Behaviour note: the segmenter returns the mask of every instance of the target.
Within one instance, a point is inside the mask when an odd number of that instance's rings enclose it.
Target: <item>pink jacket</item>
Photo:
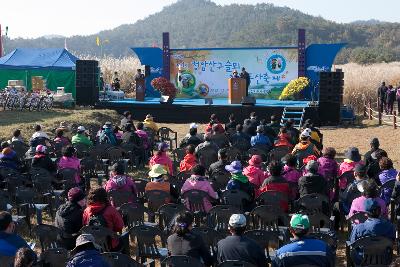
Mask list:
[[[150,167],[151,167],[156,164],[160,164],[166,166],[168,169],[169,174],[174,175],[173,165],[172,161],[165,152],[162,152],[161,155],[158,155],[157,153],[150,159],[149,163]]]
[[[359,212],[365,212],[365,205],[364,203],[367,198],[364,195],[353,200],[348,216],[349,217],[350,217],[356,213]],[[387,208],[384,200],[378,197],[379,198],[375,198],[375,199],[379,204],[381,208],[381,217],[386,217],[387,219],[388,213]]]
[[[105,190],[108,192],[114,190],[131,192],[133,193],[133,197],[129,200],[131,203],[136,201],[137,190],[135,185],[131,178],[131,177],[124,175],[115,175],[110,178],[104,186]]]
[[[218,196],[207,179],[203,177],[191,176],[191,177],[187,179],[183,185],[181,190],[181,194],[185,193],[186,191],[193,190],[200,190],[208,193],[209,196],[214,199],[218,199]],[[209,200],[205,198],[204,201],[204,207],[206,212],[208,212],[212,207],[212,206]],[[187,203],[187,208],[189,208],[188,204]]]
[[[60,170],[69,168],[77,170],[77,174],[75,177],[75,179],[76,183],[80,183],[81,179],[80,174],[80,162],[78,158],[74,157],[68,157],[65,156],[61,157],[58,163],[58,169]]]
[[[339,176],[348,171],[352,171],[355,167],[356,165],[360,164],[364,164],[363,161],[356,162],[345,159],[340,165],[339,168],[338,176]],[[339,187],[340,189],[344,189],[347,187],[348,183],[348,182],[345,178],[341,178],[339,181]]]
[[[301,172],[294,168],[289,166],[285,165],[283,169],[283,172],[282,177],[289,182],[296,183],[298,183],[299,178],[302,176]]]
[[[257,188],[259,188],[263,183],[266,178],[266,176],[263,170],[262,170],[258,167],[250,165],[243,169],[243,175],[247,176],[249,180],[249,182],[253,184]]]
[[[318,173],[324,177],[326,180],[331,179],[338,176],[338,166],[337,162],[333,159],[325,157],[321,157],[316,161],[320,164],[319,165]]]

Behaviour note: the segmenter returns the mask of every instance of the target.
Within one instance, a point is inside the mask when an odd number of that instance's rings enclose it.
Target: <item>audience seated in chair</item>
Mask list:
[[[196,156],[194,155],[195,151],[195,146],[193,145],[188,145],[186,148],[186,154],[184,158],[180,163],[180,172],[190,172],[194,166],[195,166],[198,164]]]
[[[154,119],[152,115],[151,114],[147,114],[145,120],[143,122],[145,128],[151,129],[155,132],[157,132],[159,128],[155,122],[154,123]]]
[[[242,214],[233,214],[229,220],[229,231],[231,235],[218,242],[217,249],[217,261],[219,264],[225,261],[234,260],[244,261],[253,264],[258,267],[266,267],[267,262],[263,247],[262,249],[257,242],[244,236],[243,235],[246,229],[246,217]]]
[[[270,150],[270,149],[272,146],[270,139],[264,135],[264,131],[263,126],[257,126],[256,131],[256,135],[251,137],[250,145],[253,147],[257,146],[262,147],[266,150]]]
[[[253,186],[255,190],[258,190],[261,186],[266,178],[266,173],[261,169],[262,157],[259,155],[253,155],[250,159],[248,163],[248,166],[243,169],[243,174],[247,177],[249,181]]]
[[[255,195],[255,191],[253,186],[249,181],[249,180],[243,173],[242,166],[240,162],[241,161],[234,161],[229,165],[225,166],[226,170],[231,173],[231,178],[228,183],[226,189],[229,190],[240,190],[246,193],[250,196],[250,202],[254,201]],[[246,210],[249,210],[249,207],[247,207]]]
[[[80,161],[76,156],[76,149],[71,146],[67,146],[65,150],[62,157],[60,159],[58,163],[58,170],[67,169],[72,169],[76,170],[75,181],[76,184],[79,185],[82,183],[80,173],[81,166],[80,165]]]
[[[206,176],[205,178],[206,168],[201,165],[196,165],[192,170],[192,174],[190,178],[187,179],[183,185],[181,190],[181,194],[183,194],[188,191],[191,190],[200,190],[205,192],[208,194],[209,198],[205,198],[203,199],[205,211],[208,212],[212,207],[210,200],[217,200],[218,196],[216,192],[215,192],[207,178]]]
[[[89,192],[87,200],[88,205],[84,211],[83,216],[83,225],[100,226],[105,227],[116,233],[121,232],[124,226],[123,220],[119,212],[114,207],[110,205],[107,194],[106,190],[102,188],[96,188],[98,189],[93,189]],[[113,238],[110,245],[112,251],[121,251],[122,244],[117,238]]]
[[[47,147],[43,145],[38,145],[35,150],[35,154],[32,160],[32,164],[31,165],[32,167],[45,169],[51,173],[55,173],[57,169],[56,165],[51,159],[47,153]]]
[[[275,140],[274,145],[274,147],[287,147],[290,149],[292,149],[294,145],[291,142],[291,137],[286,128],[281,126],[280,131],[277,137],[277,140]]]
[[[108,263],[104,260],[99,251],[100,247],[95,242],[94,237],[90,234],[81,234],[77,239],[75,248],[71,252],[72,257],[65,267],[84,267],[88,266],[92,267],[96,266],[97,267],[110,267]]]
[[[86,130],[84,126],[79,126],[77,130],[77,132],[72,138],[72,143],[73,145],[80,144],[86,145],[89,148],[93,146],[93,144],[91,140],[89,138],[86,133]]]
[[[169,156],[168,157],[167,152],[169,147],[170,146],[166,143],[163,142],[158,145],[158,150],[154,156],[150,159],[149,164],[150,167],[154,166],[155,164],[159,164],[164,165],[170,175],[174,175],[173,162]]]
[[[335,161],[336,151],[333,147],[326,147],[328,148],[324,148],[322,156],[317,161],[319,165],[318,173],[321,175],[328,181],[332,180],[337,177],[338,173],[338,164],[336,160]]]
[[[360,164],[364,164],[365,163],[361,160],[361,156],[357,147],[350,147],[345,153],[345,158],[341,164],[340,163],[339,169],[338,176],[342,175],[344,173],[349,171],[353,171],[356,165]],[[349,181],[347,181],[345,177],[344,177],[339,180],[339,188],[342,189],[346,188],[347,185]]]
[[[77,236],[82,226],[83,211],[86,205],[86,197],[80,188],[76,187],[68,190],[68,201],[60,206],[57,210],[55,220],[55,224],[62,232],[60,238],[60,242],[66,249],[70,250],[74,248]]]
[[[305,169],[307,173],[299,179],[298,184],[300,197],[304,196],[304,195],[316,193],[324,195],[328,195],[328,187],[325,178],[318,174],[318,170],[319,166],[317,161],[312,160],[307,163]]]
[[[0,211],[0,255],[7,256],[15,256],[18,249],[24,247],[29,248],[27,242],[21,237],[15,233],[16,223],[13,221],[12,216],[9,212],[4,211]]]
[[[168,249],[168,254],[171,256],[176,256],[183,255],[192,257],[202,261],[205,266],[211,266],[213,263],[213,259],[210,253],[209,249],[205,244],[202,238],[198,235],[192,232],[193,216],[189,211],[179,213],[175,220],[174,233],[168,237],[167,241]]]
[[[185,136],[181,141],[179,147],[185,147],[189,145],[192,145],[196,147],[201,143],[204,142],[201,140],[203,139],[199,137],[197,133],[197,127],[195,128],[190,128],[189,131],[189,136]]]
[[[205,129],[205,133],[211,133],[214,125],[217,125],[216,128],[215,132],[219,133],[223,133],[225,132],[224,128],[221,123],[220,123],[218,118],[216,114],[212,114],[210,117],[210,121],[207,125]]]
[[[335,257],[328,244],[321,240],[306,237],[310,229],[311,224],[307,215],[295,214],[291,218],[289,230],[293,238],[289,244],[285,245],[277,250],[276,256],[273,260],[272,265],[273,267],[296,266],[310,266],[331,267],[335,266]]]
[[[391,181],[393,182],[396,178],[398,174],[397,170],[393,168],[393,164],[392,160],[386,157],[384,157],[379,160],[379,164],[381,171],[381,172],[378,177],[381,184],[382,185]],[[390,197],[391,199],[393,189],[391,188],[383,188],[383,189],[380,196],[385,202],[387,206],[390,202]]]
[[[154,190],[158,190],[166,192],[170,194],[171,198],[169,202],[175,202],[179,197],[179,193],[172,184],[168,182],[167,178],[168,172],[165,167],[165,166],[158,164],[156,164],[151,167],[151,169],[149,173],[148,172],[150,179],[151,177],[151,181],[147,183],[145,188],[145,192]]]

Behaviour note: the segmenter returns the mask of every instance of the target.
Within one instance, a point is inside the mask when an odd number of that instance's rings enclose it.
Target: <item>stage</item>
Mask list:
[[[314,120],[319,116],[316,107],[309,107],[309,101],[285,101],[261,99],[257,99],[255,106],[244,106],[240,104],[229,104],[227,98],[217,99],[213,99],[213,105],[206,105],[203,99],[185,99],[179,98],[174,100],[173,104],[160,104],[159,98],[146,98],[145,101],[137,101],[134,99],[128,99],[108,101],[101,101],[96,104],[96,108],[113,109],[120,113],[128,110],[131,111],[135,120],[143,120],[147,114],[152,114],[155,118],[155,122],[174,123],[188,123],[195,122],[204,123],[208,121],[210,115],[213,113],[217,114],[221,121],[227,121],[229,114],[233,113],[240,122],[248,117],[250,112],[255,111],[259,118],[268,118],[272,115],[281,116],[285,107],[306,108],[305,118],[310,118]]]

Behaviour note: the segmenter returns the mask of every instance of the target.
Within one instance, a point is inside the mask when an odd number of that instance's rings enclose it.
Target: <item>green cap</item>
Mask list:
[[[310,227],[310,223],[309,219],[307,215],[298,214],[294,214],[291,218],[290,222],[290,226],[293,228],[298,229],[309,229]]]

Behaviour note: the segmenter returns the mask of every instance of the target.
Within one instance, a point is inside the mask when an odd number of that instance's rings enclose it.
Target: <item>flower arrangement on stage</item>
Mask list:
[[[309,79],[305,77],[300,77],[298,78],[293,80],[289,82],[289,83],[283,90],[280,96],[279,95],[279,100],[294,100],[296,95],[306,88],[309,84]]]
[[[168,96],[173,99],[176,97],[177,91],[176,87],[167,79],[163,77],[160,77],[153,79],[151,82],[152,87],[161,93],[161,95]]]

